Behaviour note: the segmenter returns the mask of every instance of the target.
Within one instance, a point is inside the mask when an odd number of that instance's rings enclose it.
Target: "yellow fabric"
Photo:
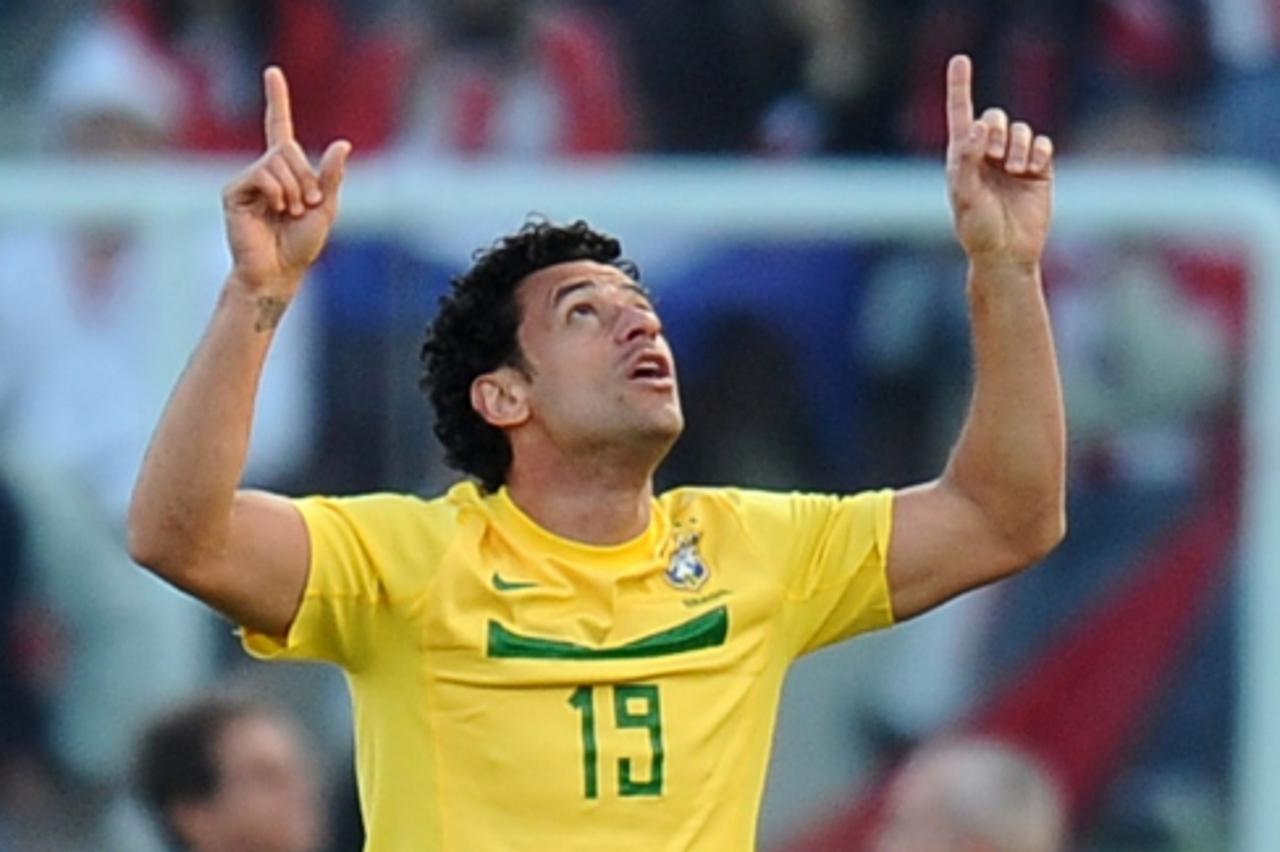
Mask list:
[[[525,516],[504,491],[486,497],[469,483],[432,502],[396,495],[299,500],[312,546],[310,577],[300,610],[285,641],[247,632],[244,644],[256,656],[331,661],[348,672],[355,708],[358,778],[370,852],[604,850],[752,850],[782,679],[795,656],[893,621],[884,566],[892,515],[891,491],[843,497],[682,488],[657,498],[648,532],[619,547],[591,547],[554,536]]]

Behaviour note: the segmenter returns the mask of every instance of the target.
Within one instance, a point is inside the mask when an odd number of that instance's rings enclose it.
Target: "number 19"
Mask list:
[[[659,796],[663,793],[664,775],[664,750],[662,730],[660,693],[657,684],[628,684],[613,686],[613,703],[616,728],[642,728],[648,730],[651,756],[649,779],[636,780],[633,758],[625,757],[618,759],[618,786],[620,797]],[[572,693],[568,703],[581,714],[581,729],[585,798],[592,799],[599,798],[597,735],[593,686],[581,686]],[[643,709],[634,713],[628,705],[632,701],[642,703]]]

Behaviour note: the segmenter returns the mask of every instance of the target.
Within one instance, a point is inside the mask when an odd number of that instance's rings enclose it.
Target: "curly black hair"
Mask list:
[[[584,220],[561,226],[538,217],[528,219],[516,233],[500,238],[491,247],[475,252],[471,269],[452,281],[452,292],[441,298],[439,312],[429,328],[420,354],[424,368],[420,384],[435,410],[434,432],[446,451],[445,463],[476,478],[487,492],[496,491],[505,481],[512,459],[510,444],[502,430],[487,423],[471,406],[470,388],[476,377],[505,365],[525,369],[516,334],[520,318],[516,293],[517,285],[530,275],[542,269],[565,262],[589,260],[611,265],[638,279],[636,265],[622,258],[618,239],[592,229]]]

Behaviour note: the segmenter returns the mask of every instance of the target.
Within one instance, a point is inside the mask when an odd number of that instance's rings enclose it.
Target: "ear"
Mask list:
[[[480,375],[473,382],[470,389],[471,406],[487,423],[498,428],[509,428],[521,425],[529,419],[529,411],[527,399],[527,381],[516,369],[505,366],[494,371]]]

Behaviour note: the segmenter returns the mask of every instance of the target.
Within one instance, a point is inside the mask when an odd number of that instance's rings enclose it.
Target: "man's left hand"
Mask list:
[[[1004,109],[990,108],[975,120],[972,93],[972,65],[968,56],[953,56],[947,71],[947,103],[949,138],[947,153],[947,176],[957,235],[972,263],[1017,264],[1038,265],[1047,238],[1052,208],[1053,144],[1048,136],[1034,134],[1030,126],[1022,121],[1011,123]]]

